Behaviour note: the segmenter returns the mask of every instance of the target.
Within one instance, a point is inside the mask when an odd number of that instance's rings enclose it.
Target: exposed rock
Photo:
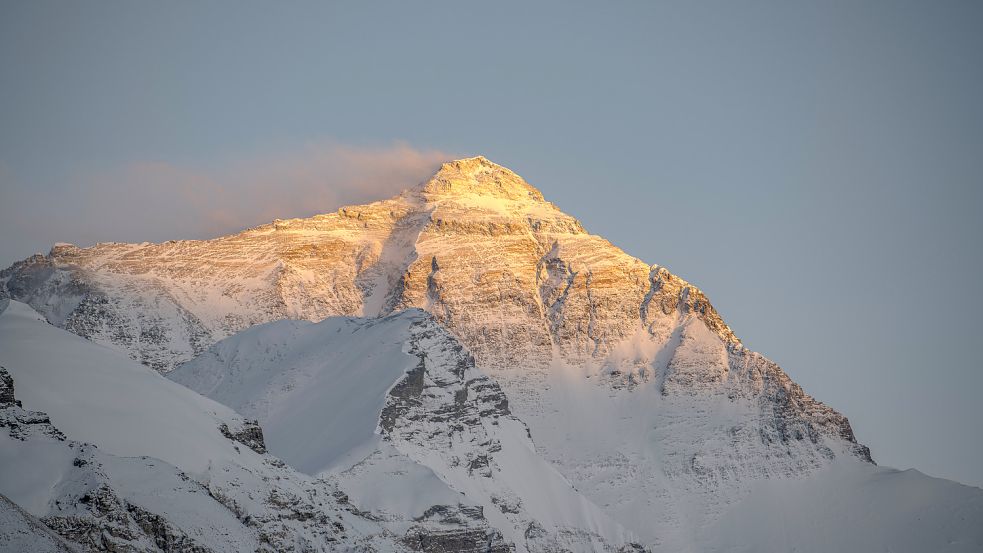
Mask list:
[[[219,429],[222,434],[229,439],[243,444],[257,453],[262,454],[267,452],[264,440],[262,429],[257,421],[245,420],[242,429],[235,432],[230,431],[228,425],[224,423],[220,425]]]
[[[12,377],[9,374],[1,365],[0,367],[0,407],[4,407],[12,405],[21,406],[19,401],[16,400],[14,396],[14,386]]]
[[[419,551],[429,553],[509,553],[514,552],[514,547],[502,541],[501,535],[496,531],[489,532],[470,530],[432,532],[422,528],[414,528],[402,539],[402,543],[414,551]]]
[[[83,512],[66,516],[50,515],[42,519],[45,524],[64,538],[90,551],[155,551],[181,553],[212,553],[211,549],[203,546],[163,518],[120,499],[105,483],[77,498],[62,498],[61,501],[73,500],[83,508]]]
[[[413,551],[440,553],[512,553],[516,550],[512,544],[506,543],[499,531],[487,526],[481,508],[460,506],[454,507],[440,505],[432,507],[406,532],[401,542]],[[458,526],[458,528],[444,529],[448,526]],[[440,525],[435,528],[434,523]]]
[[[23,441],[35,436],[42,436],[61,441],[65,441],[65,436],[51,424],[48,414],[23,409],[20,401],[15,398],[13,378],[4,367],[0,365],[0,429],[5,429],[11,438]]]

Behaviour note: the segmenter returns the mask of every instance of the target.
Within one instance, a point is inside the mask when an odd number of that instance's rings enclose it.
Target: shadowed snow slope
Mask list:
[[[193,361],[167,375],[171,379],[261,422],[269,450],[298,469],[309,474],[325,472],[335,467],[346,468],[370,453],[374,445],[375,431],[389,390],[399,378],[416,365],[418,359],[403,352],[413,318],[408,316],[378,321],[332,318],[316,324],[304,321],[284,321],[256,326],[220,342]]]

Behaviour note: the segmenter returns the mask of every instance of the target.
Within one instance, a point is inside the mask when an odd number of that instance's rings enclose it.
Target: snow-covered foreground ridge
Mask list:
[[[62,244],[0,272],[0,294],[29,304],[53,324],[114,349],[263,424],[271,453],[285,460],[296,486],[337,485],[358,524],[375,524],[365,540],[449,551],[508,549],[539,551],[650,548],[659,551],[753,551],[824,550],[977,551],[983,545],[980,489],[874,466],[867,448],[857,443],[846,418],[807,395],[776,364],[744,348],[701,291],[661,267],[645,264],[585,230],[510,170],[478,157],[446,163],[430,180],[391,199],[315,217],[280,221],[212,240],[141,244],[100,244],[89,249]],[[200,424],[220,459],[229,445],[212,418]],[[227,409],[225,434],[249,437],[240,416]],[[82,430],[62,427],[52,411],[53,424],[73,440],[90,441]],[[64,370],[90,370],[72,361]],[[123,401],[118,414],[137,407]],[[17,387],[31,395],[31,381]],[[180,471],[192,470],[165,456]]]
[[[427,506],[431,509],[407,520],[386,519],[356,508],[334,478],[316,478],[300,473],[266,452],[262,431],[234,411],[173,382],[111,350],[52,327],[27,305],[0,299],[0,494],[17,504],[19,510],[0,500],[0,536],[30,533],[58,545],[52,534],[85,551],[415,551],[422,542],[456,551],[508,551],[499,533],[489,527],[479,508],[466,503],[459,494],[436,488],[440,481],[432,477],[418,492],[438,501]],[[409,471],[415,464],[396,454],[391,457]],[[0,551],[19,550],[12,542],[0,541]],[[52,532],[39,532],[38,519]]]

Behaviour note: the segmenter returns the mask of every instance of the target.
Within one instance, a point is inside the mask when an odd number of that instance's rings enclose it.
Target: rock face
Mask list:
[[[248,420],[244,422],[242,429],[236,432],[231,431],[227,424],[221,424],[219,428],[220,432],[227,438],[245,445],[257,453],[262,454],[267,452],[264,439],[263,432],[257,421],[250,421]]]
[[[0,367],[0,406],[4,407],[16,404],[17,402],[14,396],[14,390],[13,379],[1,365]]]
[[[507,399],[508,413],[529,427],[537,455],[553,464],[580,492],[612,518],[657,547],[678,545],[747,494],[755,482],[772,478],[804,477],[843,457],[871,463],[868,449],[857,443],[846,418],[804,393],[778,366],[744,347],[701,291],[664,268],[631,257],[602,238],[591,235],[516,174],[481,157],[448,162],[430,180],[391,199],[304,219],[284,220],[208,241],[174,241],[161,244],[99,244],[88,249],[62,244],[0,272],[0,291],[39,310],[51,323],[118,350],[164,373],[206,351],[212,344],[252,325],[283,319],[321,320],[333,316],[383,316],[414,307],[427,311],[471,353],[476,367],[494,379]],[[380,420],[391,439],[410,445],[401,428],[426,428],[421,417],[472,417],[452,400],[435,405],[443,415],[420,410],[421,377],[411,371],[390,397]],[[513,504],[505,498],[499,510],[507,517]],[[484,460],[476,457],[472,472],[482,474]],[[532,524],[526,529],[533,538],[544,532]]]
[[[17,440],[24,441],[33,436],[39,435],[59,441],[65,441],[65,436],[52,425],[49,417],[45,413],[25,410],[20,401],[15,399],[13,379],[4,367],[0,365],[0,429],[5,429],[10,437]]]

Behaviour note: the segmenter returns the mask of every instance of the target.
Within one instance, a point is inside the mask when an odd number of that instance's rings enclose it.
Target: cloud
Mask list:
[[[451,155],[437,150],[419,150],[402,143],[384,148],[359,148],[332,143],[308,145],[298,152],[255,159],[237,160],[216,168],[192,169],[161,162],[141,162],[90,180],[94,202],[89,202],[91,212],[102,212],[105,199],[124,198],[134,216],[128,223],[138,226],[140,220],[160,218],[161,231],[171,226],[176,234],[190,231],[200,237],[231,232],[280,218],[299,217],[332,211],[343,205],[370,201],[389,197],[424,180]],[[174,219],[182,221],[179,227],[165,222]],[[109,213],[115,218],[125,215],[113,209]]]
[[[281,218],[302,217],[336,210],[340,206],[388,198],[424,180],[453,155],[437,150],[426,150],[399,143],[386,147],[356,147],[333,142],[308,144],[297,151],[233,160],[210,167],[189,167],[167,162],[145,161],[90,174],[76,176],[69,185],[31,186],[19,181],[0,163],[0,183],[5,201],[0,202],[0,233],[5,237],[0,252],[0,265],[4,266],[37,250],[44,251],[56,240],[84,245],[109,240],[134,242],[215,237]]]

